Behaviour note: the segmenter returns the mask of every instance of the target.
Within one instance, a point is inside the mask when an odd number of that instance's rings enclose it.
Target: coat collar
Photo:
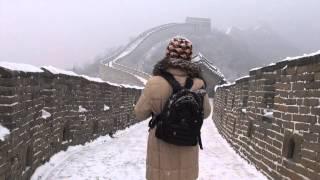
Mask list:
[[[185,71],[178,69],[172,68],[168,68],[167,71],[168,72],[175,76],[187,76],[187,73]]]

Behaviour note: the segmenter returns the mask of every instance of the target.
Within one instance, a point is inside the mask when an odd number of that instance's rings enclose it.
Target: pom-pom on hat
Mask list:
[[[178,36],[171,39],[167,47],[166,56],[171,58],[187,60],[191,60],[192,54],[192,42],[189,40],[183,37]]]

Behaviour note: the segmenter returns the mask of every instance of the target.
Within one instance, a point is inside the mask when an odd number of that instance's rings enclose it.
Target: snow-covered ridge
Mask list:
[[[286,61],[290,61],[299,59],[307,57],[312,57],[313,56],[320,55],[320,50],[317,51],[309,54],[305,54],[300,56],[292,57],[288,57],[278,62]]]
[[[32,65],[27,64],[17,63],[8,62],[0,61],[0,67],[2,67],[9,70],[13,71],[28,72],[32,72],[36,73],[43,72],[43,70],[42,69]]]
[[[215,93],[216,92],[218,88],[227,87],[237,84],[234,82],[232,83],[228,83],[220,85],[216,85],[214,89]]]
[[[13,71],[25,72],[40,73],[44,72],[44,70],[46,70],[53,74],[57,75],[60,74],[64,75],[77,77],[81,77],[88,80],[93,82],[104,83],[111,84],[109,85],[120,87],[138,89],[143,89],[144,87],[128,85],[126,84],[118,84],[105,81],[100,78],[96,77],[91,77],[84,75],[80,75],[72,71],[69,71],[61,69],[51,66],[43,66],[40,68],[32,65],[26,64],[15,63],[9,62],[0,62],[0,67]]]
[[[116,62],[119,60],[129,55],[141,44],[154,33],[161,31],[180,24],[176,23],[168,23],[170,24],[166,24],[152,28],[142,33],[136,38],[127,45],[126,47],[112,55],[107,58],[103,61],[101,63],[107,66],[130,74],[137,78],[138,75],[138,80],[140,80],[143,84],[144,82],[143,78],[144,79],[146,79],[150,76],[146,73],[138,70],[134,68],[124,66]]]
[[[224,76],[219,69],[210,63],[205,56],[200,53],[198,53],[198,55],[194,57],[191,61],[195,63],[201,63],[207,67],[209,69],[214,72],[219,76],[225,80],[225,77]]]
[[[58,74],[62,74],[72,76],[78,76],[78,74],[74,73],[75,72],[63,70],[52,66],[43,66],[41,67],[47,70],[53,74],[57,75]]]
[[[279,61],[276,63],[270,63],[269,65],[262,67],[257,67],[250,69],[250,71],[254,71],[264,68],[264,67],[273,66],[280,62],[289,61],[297,60],[308,57],[312,57],[318,55],[320,55],[320,50],[317,51],[313,53],[307,54],[305,54],[301,56],[292,57],[288,57],[284,59]],[[227,87],[235,84],[235,82],[245,78],[251,77],[248,75],[246,76],[241,77],[237,79],[236,79],[234,83],[228,83],[220,85],[215,86],[215,93],[217,89],[221,87]],[[283,69],[285,69],[289,66],[287,65],[282,68]]]
[[[41,68],[43,68],[54,74],[62,74],[72,76],[81,77],[90,81],[95,82],[102,83],[106,83],[114,86],[128,88],[139,89],[143,89],[144,87],[128,85],[126,84],[121,84],[113,83],[106,81],[102,80],[101,78],[95,77],[88,77],[90,76],[76,74],[76,73],[71,71],[67,71],[57,68],[50,66],[44,66]]]
[[[247,78],[251,77],[248,75],[244,76],[241,77],[236,79],[235,81],[237,81]]]
[[[275,65],[280,62],[289,61],[297,60],[302,58],[311,57],[318,55],[320,55],[320,50],[317,51],[309,54],[300,55],[302,56],[291,57],[287,57],[283,59],[278,61],[275,63],[270,63],[269,65],[265,66],[266,67]],[[250,70],[250,71],[254,71],[264,68],[265,67],[256,67],[251,69]]]
[[[146,39],[152,34],[159,31],[170,27],[175,26],[178,24],[176,23],[169,23],[171,24],[167,24],[155,27],[144,32],[139,35],[136,39],[132,41],[124,48],[122,52],[121,52],[113,58],[109,65],[110,66],[112,67],[112,63],[113,63],[122,58],[128,55],[135,49]]]

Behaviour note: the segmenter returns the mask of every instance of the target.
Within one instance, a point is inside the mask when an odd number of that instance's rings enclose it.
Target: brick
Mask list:
[[[317,98],[313,98],[315,99],[304,99],[304,105],[307,106],[318,106],[319,104],[319,99]]]
[[[317,152],[320,152],[320,143],[312,143],[307,142],[303,143],[302,147],[309,150]]]
[[[302,67],[298,67],[297,70],[297,74],[301,74],[310,72],[311,68],[310,66],[300,66]]]
[[[305,88],[309,90],[312,89],[316,89],[314,90],[320,89],[320,82],[318,81],[315,82],[306,84]]]
[[[297,173],[292,171],[289,171],[288,169],[281,166],[278,166],[278,172],[284,176],[290,179],[294,180],[303,179],[303,177]]]
[[[282,115],[282,117],[283,119],[288,121],[292,121],[292,119],[293,115],[288,113],[286,113]]]
[[[298,130],[308,131],[310,127],[310,125],[305,123],[296,123],[295,125],[295,129]]]
[[[313,124],[315,124],[317,120],[317,117],[313,115],[298,115],[294,114],[293,117],[293,121],[300,122],[308,123]]]
[[[297,103],[297,99],[287,99],[286,102],[287,105],[296,105]]]
[[[299,109],[298,106],[288,106],[287,108],[287,112],[290,113],[299,113]]]
[[[294,75],[298,72],[297,71],[296,67],[288,67],[286,70],[286,74],[290,75]]]
[[[305,150],[307,149],[302,149],[301,154],[303,158],[306,158],[311,160],[316,161],[317,157],[317,154],[311,151]]]
[[[314,174],[306,169],[306,168],[300,166],[295,163],[292,162],[287,160],[284,160],[283,163],[284,167],[285,167],[294,172],[300,175],[302,175],[310,178],[311,176],[312,178],[315,177],[315,174]]]
[[[318,141],[318,135],[313,133],[313,129],[312,131],[313,126],[311,126],[310,129],[310,133],[304,133],[303,135],[304,141],[313,143]]]
[[[311,113],[314,115],[318,115],[319,117],[320,113],[320,107],[312,107],[311,109]]]
[[[297,90],[305,90],[306,88],[306,84],[302,83],[295,83],[293,84],[292,85],[292,90],[296,91]]]
[[[315,161],[309,160],[305,158],[302,158],[301,160],[301,164],[306,167],[315,171],[319,173],[320,172],[320,168],[319,163],[318,163]]]
[[[291,84],[277,83],[273,86],[275,86],[275,89],[282,90],[291,90]]]
[[[311,112],[311,108],[310,107],[300,106],[299,107],[299,114],[309,114]]]

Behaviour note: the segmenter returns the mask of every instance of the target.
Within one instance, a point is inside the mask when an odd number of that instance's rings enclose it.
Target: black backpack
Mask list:
[[[165,71],[161,73],[161,76],[166,79],[171,86],[173,90],[173,92],[166,103],[163,110],[160,114],[156,116],[152,115],[152,118],[149,123],[150,130],[156,126],[155,136],[160,139],[168,143],[181,146],[195,146],[199,143],[200,148],[202,149],[201,134],[200,132],[203,121],[204,116],[203,111],[203,104],[204,96],[206,92],[204,88],[196,91],[192,91],[190,90],[193,84],[193,80],[191,78],[187,78],[185,87],[181,86],[170,73]]]

